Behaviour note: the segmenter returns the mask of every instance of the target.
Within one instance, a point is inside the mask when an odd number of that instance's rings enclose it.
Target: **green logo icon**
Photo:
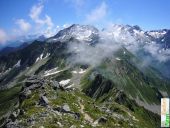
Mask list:
[[[170,117],[170,114],[166,114],[166,117],[165,126],[168,127],[170,126],[169,123],[170,125],[170,119],[169,121]]]

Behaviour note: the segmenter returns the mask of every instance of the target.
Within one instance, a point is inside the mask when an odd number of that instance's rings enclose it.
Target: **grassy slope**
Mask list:
[[[130,99],[123,92],[123,94],[119,102],[117,95],[121,92],[114,86],[116,85],[112,84],[113,88],[110,90],[109,91],[106,89],[104,88],[108,88],[108,84],[106,87],[106,79],[102,78],[103,79],[98,85],[94,85],[97,83],[93,81],[92,82],[88,82],[84,80],[81,81],[90,86],[85,86],[84,84],[84,88],[83,91],[88,95],[94,98],[96,98],[96,102],[100,104],[102,104],[111,110],[112,110],[113,114],[115,112],[123,114],[124,117],[126,117],[126,114],[130,113],[134,115],[139,121],[137,122],[141,124],[137,127],[147,127],[154,128],[159,127],[160,117],[160,116],[151,112],[150,112],[142,107],[139,107],[136,103],[136,102]],[[126,127],[130,127],[126,123],[124,124],[125,121],[120,122],[123,123]],[[105,90],[105,92],[101,94],[102,91],[100,90]],[[92,93],[88,93],[90,89]],[[93,89],[94,91],[94,92],[92,91]],[[96,87],[97,86],[99,87]]]
[[[81,124],[87,128],[91,128],[92,126],[86,121],[83,113],[81,113],[80,108],[80,101],[84,106],[84,110],[94,121],[103,116],[107,117],[108,121],[104,124],[100,124],[98,127],[106,128],[113,127],[125,127],[125,128],[129,127],[144,128],[142,127],[151,128],[157,126],[153,123],[149,121],[147,121],[141,117],[141,113],[146,112],[141,109],[139,109],[139,114],[135,113],[131,111],[126,107],[115,102],[113,102],[108,106],[109,105],[106,106],[106,102],[102,103],[101,102],[97,102],[78,90],[76,90],[69,92],[67,91],[53,90],[51,86],[46,84],[45,88],[47,95],[48,100],[49,98],[49,105],[55,108],[56,107],[61,106],[67,103],[72,111],[80,113],[81,116],[79,120],[78,120],[71,116],[66,114],[61,115],[57,115],[48,111],[47,108],[35,105],[35,103],[37,103],[39,99],[39,94],[43,91],[41,90],[34,90],[30,99],[26,99],[22,104],[20,108],[25,110],[25,114],[18,117],[19,120],[21,120],[21,125],[27,127],[30,125],[26,122],[30,117],[34,116],[36,120],[35,125],[33,126],[38,127],[42,126],[49,127],[59,127],[57,123],[58,122],[65,126],[64,127],[68,128],[73,125],[80,127]],[[112,115],[107,114],[99,109],[103,106],[107,107],[114,110]],[[42,112],[47,112],[49,115],[43,118],[42,119],[41,115]],[[114,116],[114,114],[116,115],[116,114],[123,118],[118,118]],[[148,114],[144,114],[145,116]],[[132,125],[134,126],[130,126],[130,124]],[[141,121],[136,121],[139,120]]]
[[[7,113],[8,115],[8,112],[13,111],[15,105],[17,104],[18,100],[18,95],[21,89],[21,86],[20,85],[16,85],[16,86],[6,90],[0,91],[0,125],[1,125],[3,118]]]

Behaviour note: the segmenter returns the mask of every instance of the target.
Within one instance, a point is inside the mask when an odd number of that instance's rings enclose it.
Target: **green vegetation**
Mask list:
[[[17,104],[18,100],[18,95],[21,89],[21,86],[20,85],[16,85],[16,86],[9,89],[8,89],[1,91],[0,92],[0,104],[1,102],[0,107],[0,123],[1,121],[0,126],[2,122],[3,123],[4,118],[2,117],[7,117],[4,115],[9,114],[7,113],[13,111],[15,105]]]
[[[55,75],[56,76],[52,79],[55,79],[57,81],[65,80],[66,79],[70,79],[72,76],[72,74],[70,70],[65,70],[61,72]]]

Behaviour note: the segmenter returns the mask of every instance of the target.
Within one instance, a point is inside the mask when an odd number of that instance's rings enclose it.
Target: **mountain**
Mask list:
[[[35,34],[34,35],[20,36],[13,40],[7,41],[6,43],[2,44],[0,44],[0,51],[4,49],[6,49],[6,47],[9,49],[11,49],[22,46],[23,45],[26,43],[29,44],[33,42],[34,40],[43,41],[47,38],[43,35]]]
[[[158,39],[151,34],[152,31],[144,32],[139,26],[121,25],[114,25],[101,31],[92,26],[86,25],[79,25],[75,24],[58,32],[55,36],[42,40],[35,40],[30,44],[15,51],[0,56],[0,105],[2,109],[0,111],[0,125],[6,127],[50,127],[124,127],[151,128],[160,127],[160,98],[170,96],[170,81],[167,76],[163,74],[162,69],[157,68],[153,63],[146,60],[147,57],[152,59],[154,63],[158,62],[164,64],[166,63],[161,61],[157,58],[153,58],[162,55],[168,63],[168,55],[159,52],[163,45]],[[151,45],[155,50],[150,52]],[[168,34],[164,35],[168,40]],[[166,47],[165,51],[170,49]],[[160,29],[158,32],[161,33]]]
[[[14,47],[7,47],[9,46],[6,47],[2,49],[1,48],[0,55],[9,53],[16,50],[16,48]]]
[[[60,31],[54,36],[48,39],[47,42],[55,42],[59,41],[63,42],[68,40],[72,38],[74,38],[80,41],[91,42],[95,42],[98,37],[98,29],[92,26],[86,25],[82,25],[74,24],[69,27],[65,29]]]
[[[124,25],[120,25],[114,24],[116,25],[113,25],[107,29],[104,29],[104,33],[111,39],[114,40],[125,47],[134,54],[146,61],[145,62],[148,66],[148,64],[152,66],[161,72],[165,77],[169,78],[170,74],[169,68],[170,60],[169,56],[170,54],[169,50],[170,38],[169,40],[170,34],[170,30],[166,29],[150,31],[143,31],[140,27],[136,26]]]
[[[28,45],[28,43],[24,43],[19,46],[17,47],[10,47],[8,46],[0,50],[0,55],[2,55],[10,53],[20,49],[22,49]]]

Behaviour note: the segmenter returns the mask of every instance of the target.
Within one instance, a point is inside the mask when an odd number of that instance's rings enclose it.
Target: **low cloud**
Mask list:
[[[0,27],[0,44],[4,44],[8,39],[7,33],[2,29]]]
[[[68,63],[72,64],[76,64],[78,63],[83,64],[87,64],[92,66],[96,66],[100,64],[105,58],[114,56],[114,54],[117,50],[121,48],[121,44],[120,46],[115,40],[112,40],[105,35],[104,33],[100,33],[100,36],[99,43],[93,46],[88,44],[87,42],[70,42],[68,47],[68,51],[69,53],[73,53],[73,55],[68,59]]]
[[[140,56],[142,57],[140,65],[136,65],[142,70],[149,65],[152,64],[153,60],[156,60],[160,62],[165,62],[170,59],[170,50],[168,49],[162,49],[162,48],[159,43],[158,45],[157,43],[150,40],[151,42],[145,44],[144,40],[139,40],[139,38],[133,35],[125,28],[125,31],[119,28],[123,26],[115,25],[111,25],[113,26],[109,26],[106,30],[102,31],[99,32],[99,42],[93,46],[86,42],[70,42],[68,48],[69,53],[73,53],[71,57],[68,59],[68,63],[75,64],[77,63],[86,64],[93,66],[99,65],[105,58],[113,57],[117,58],[115,57],[119,57],[114,54],[118,49],[124,47],[129,51],[135,55]],[[133,62],[137,64],[136,59],[132,60]],[[144,37],[139,37],[142,38],[146,38]]]
[[[162,46],[161,45],[156,43],[157,42],[153,42],[153,43],[145,45],[144,48],[145,52],[150,53],[148,54],[152,54],[151,55],[154,59],[159,61],[160,62],[165,62],[169,60],[170,60],[170,49],[166,49],[166,50],[162,48]]]

